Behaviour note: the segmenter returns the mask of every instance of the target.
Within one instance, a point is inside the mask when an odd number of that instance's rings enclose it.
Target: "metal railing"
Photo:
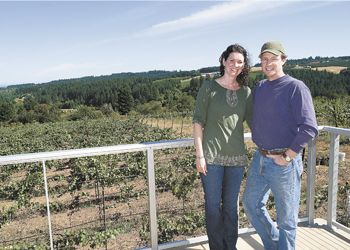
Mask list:
[[[339,156],[339,146],[340,136],[350,137],[350,129],[331,127],[325,126],[321,130],[330,133],[330,156],[329,163],[328,186],[328,197],[327,220],[327,226],[331,228],[335,227],[340,228],[350,234],[350,228],[344,226],[336,221],[337,217],[336,216],[337,201],[338,185],[338,178]]]
[[[53,237],[51,225],[50,206],[50,201],[46,175],[46,161],[52,160],[76,158],[80,157],[95,156],[145,151],[147,156],[148,197],[151,243],[150,249],[166,249],[174,247],[204,243],[208,241],[206,236],[193,238],[175,242],[158,245],[158,230],[157,221],[155,173],[154,155],[154,151],[163,149],[174,148],[189,147],[193,146],[193,139],[178,140],[154,142],[91,148],[67,150],[37,153],[22,154],[5,156],[0,156],[0,166],[3,165],[23,163],[41,162],[44,180],[47,209],[48,229],[50,237],[50,246],[53,250]],[[329,133],[331,138],[330,145],[329,177],[328,196],[327,226],[331,228],[334,226],[342,229],[350,233],[350,229],[342,225],[336,221],[338,171],[339,137],[342,136],[350,137],[350,129],[322,126],[319,131],[324,131]],[[298,219],[300,221],[305,221],[312,225],[314,222],[315,213],[314,209],[315,187],[316,157],[316,140],[312,140],[308,145],[308,154],[307,163],[308,169],[307,173],[306,208],[306,217]],[[255,229],[247,228],[243,228],[239,230],[240,234],[253,231]],[[245,133],[245,140],[251,139],[251,133]]]

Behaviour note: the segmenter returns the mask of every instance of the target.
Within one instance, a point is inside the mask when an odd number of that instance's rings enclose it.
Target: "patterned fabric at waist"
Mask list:
[[[210,164],[215,164],[225,166],[246,166],[248,162],[248,158],[246,155],[228,156],[217,155],[213,157],[205,154],[205,156],[204,154],[207,163]]]

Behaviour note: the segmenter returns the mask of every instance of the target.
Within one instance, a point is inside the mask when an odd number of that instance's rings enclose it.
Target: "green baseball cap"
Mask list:
[[[285,56],[285,51],[282,44],[280,42],[276,41],[271,41],[264,43],[261,49],[261,52],[259,56],[260,58],[262,54],[266,52],[269,52],[275,55],[280,55],[284,54]]]

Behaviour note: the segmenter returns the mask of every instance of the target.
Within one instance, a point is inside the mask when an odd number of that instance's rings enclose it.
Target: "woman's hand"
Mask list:
[[[201,157],[196,157],[196,164],[197,172],[199,173],[203,173],[205,176],[207,172],[206,162],[204,157],[203,156]]]

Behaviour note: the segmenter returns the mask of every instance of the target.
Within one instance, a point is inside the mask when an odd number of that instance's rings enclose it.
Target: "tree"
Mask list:
[[[106,116],[111,116],[114,112],[113,108],[111,103],[104,103],[100,108],[101,112]]]
[[[48,105],[49,104],[40,104],[35,107],[34,112],[35,116],[35,120],[39,122],[39,123],[52,122],[58,121],[60,118],[60,111],[57,107]]]
[[[34,110],[35,106],[38,104],[33,95],[29,94],[24,97],[23,105],[24,107],[27,111],[31,110]]]
[[[196,98],[198,91],[203,81],[203,78],[202,77],[198,78],[199,77],[195,77],[190,80],[190,84],[189,87],[188,92],[192,97]]]
[[[143,104],[138,105],[136,108],[136,109],[139,113],[143,115],[152,114],[158,114],[162,112],[162,106],[161,102],[157,101],[150,101],[150,102]]]
[[[129,85],[126,85],[119,89],[118,94],[118,109],[120,113],[120,114],[124,115],[126,114],[133,108],[134,104],[134,100],[132,95],[131,90]]]
[[[13,120],[11,119],[15,118],[16,109],[15,108],[15,103],[10,101],[0,101],[0,121],[3,122]]]
[[[35,118],[35,115],[33,110],[30,110],[28,111],[24,109],[22,110],[21,110],[17,116],[17,121],[24,124],[29,123],[30,123],[34,122]]]
[[[94,119],[101,118],[103,115],[101,111],[97,111],[92,107],[82,105],[78,107],[76,112],[75,112],[71,115],[70,120],[77,120],[90,119]]]
[[[191,111],[194,109],[195,100],[194,99],[192,96],[186,94],[182,94],[179,98],[177,103],[176,108],[178,112]]]

